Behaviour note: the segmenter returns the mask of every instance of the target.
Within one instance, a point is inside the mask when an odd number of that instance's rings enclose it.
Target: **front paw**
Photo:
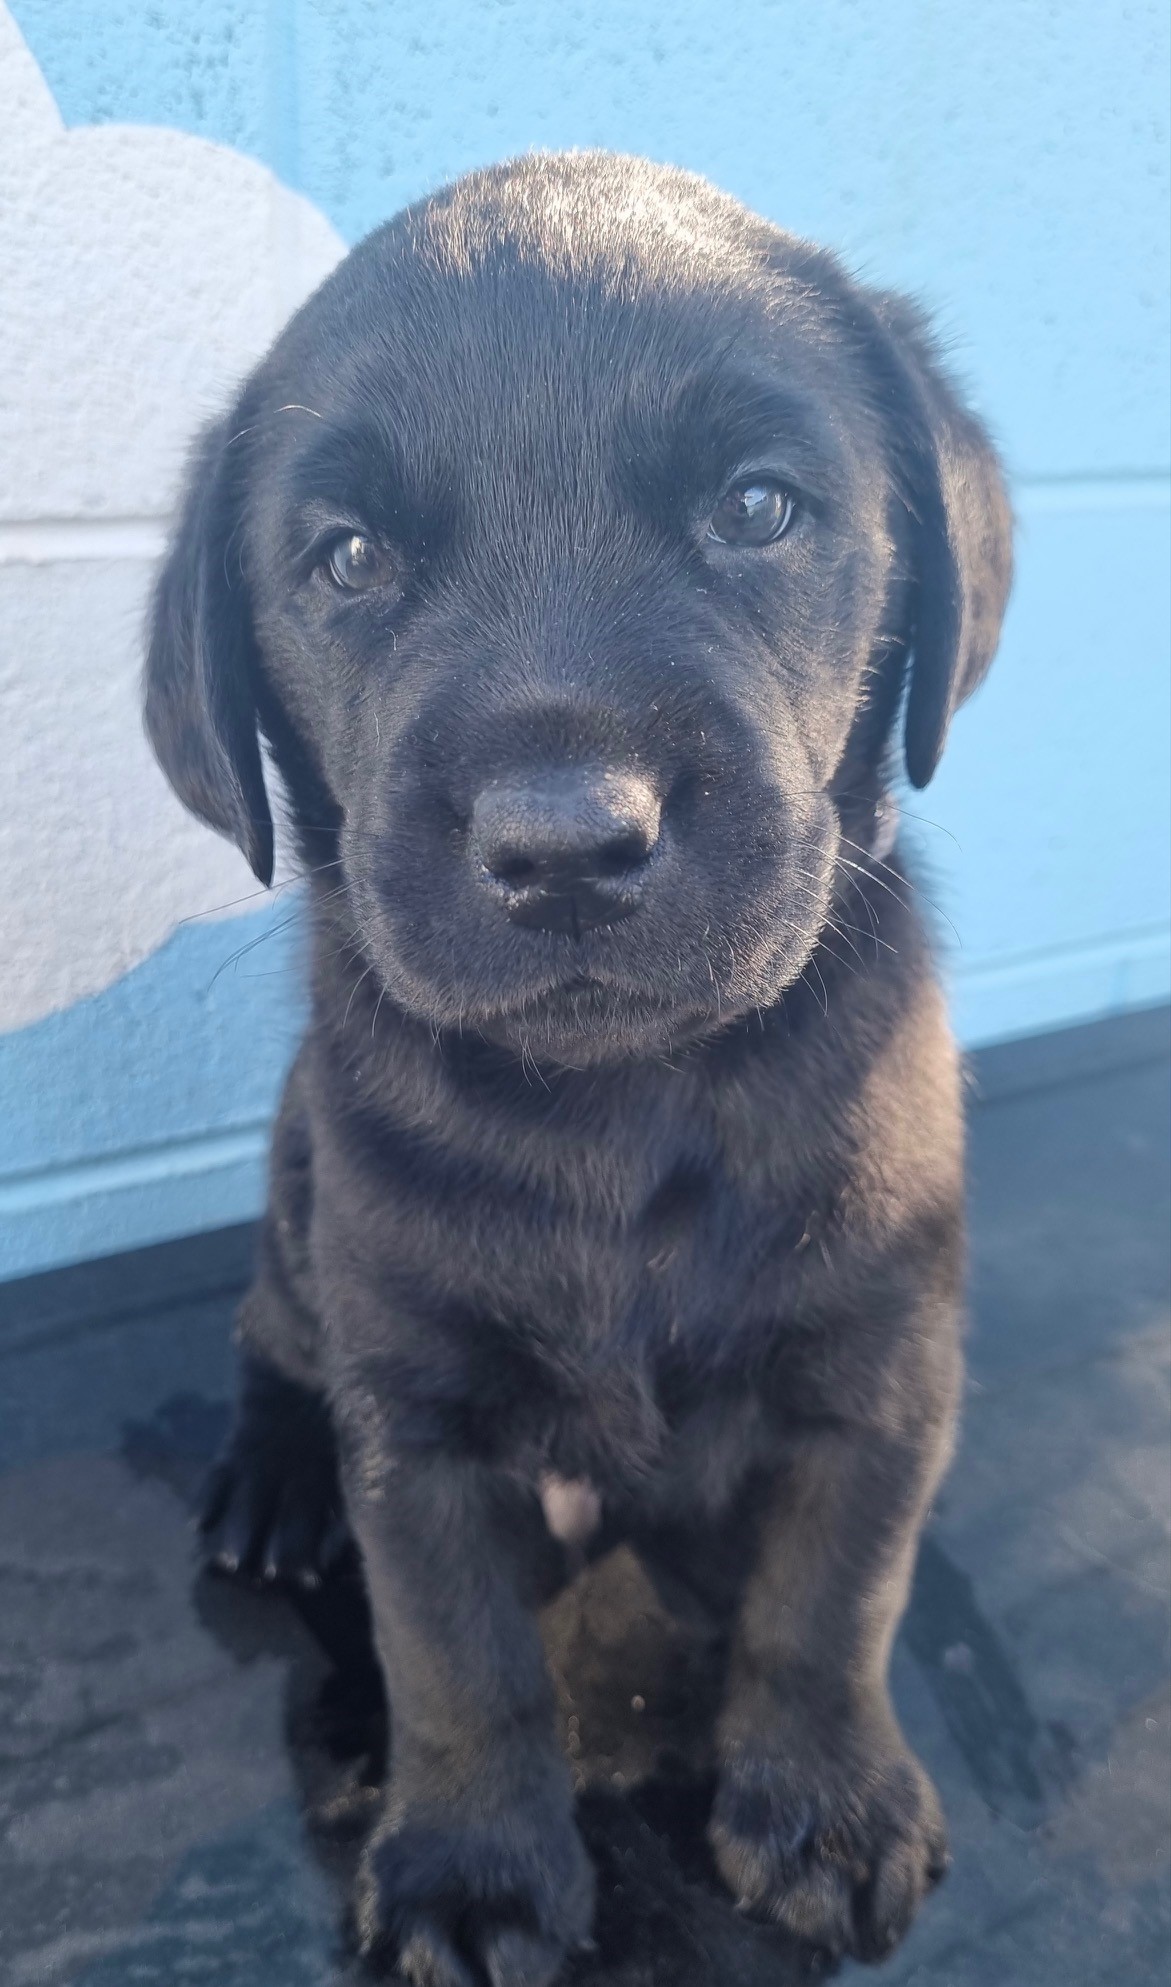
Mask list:
[[[334,1437],[325,1398],[286,1378],[264,1360],[244,1355],[235,1422],[225,1450],[212,1469],[203,1490],[197,1521],[204,1560],[215,1571],[314,1587],[339,1560],[348,1542],[339,1483]]]
[[[812,1744],[806,1732],[728,1744],[709,1833],[721,1872],[745,1910],[778,1923],[827,1952],[873,1962],[885,1958],[905,1935],[926,1893],[942,1878],[948,1863],[946,1828],[935,1789],[897,1731],[880,1724],[878,1731],[843,1727],[828,1746]]]
[[[569,1953],[588,1940],[593,1914],[593,1872],[573,1820],[568,1789],[557,1785],[502,1806],[492,1789],[479,1789],[450,1805],[392,1798],[387,1820],[371,1841],[364,1855],[357,1900],[358,1929],[364,1954],[396,1963],[411,1987],[480,1987],[485,1978],[494,1987],[551,1987]]]

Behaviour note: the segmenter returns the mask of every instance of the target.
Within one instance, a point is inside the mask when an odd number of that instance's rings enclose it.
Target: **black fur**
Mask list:
[[[421,1983],[548,1982],[590,1925],[592,1896],[533,1613],[577,1563],[544,1522],[548,1478],[588,1479],[602,1500],[590,1552],[631,1540],[666,1591],[705,1612],[727,1655],[712,1841],[727,1881],[749,1906],[832,1950],[880,1957],[903,1932],[945,1857],[939,1808],[890,1711],[885,1672],[924,1513],[948,1453],[958,1383],[962,1164],[956,1062],[903,861],[874,855],[902,696],[910,778],[931,778],[951,715],[991,662],[1010,574],[1009,521],[996,461],[907,305],[854,286],[829,256],[776,231],[690,176],[601,154],[534,158],[464,179],[369,237],[299,314],[200,453],[154,612],[145,706],[153,745],[181,797],[269,875],[272,831],[256,743],[259,726],[279,763],[311,889],[313,1015],[281,1109],[261,1270],[241,1317],[243,1380],[236,1432],[207,1513],[209,1552],[232,1564],[311,1578],[338,1525],[336,1467],[365,1570],[394,1719],[394,1773],[362,1886],[363,1930]],[[483,793],[564,775],[569,767],[635,780],[662,828],[617,923],[546,930],[513,919],[485,883],[472,816]],[[726,486],[767,471],[799,499],[794,525],[777,544],[748,550],[711,542],[703,530]],[[343,594],[322,565],[333,538],[357,531],[381,548],[383,584]]]

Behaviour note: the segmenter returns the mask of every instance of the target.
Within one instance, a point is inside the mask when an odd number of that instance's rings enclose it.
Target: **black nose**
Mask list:
[[[493,783],[480,794],[473,811],[471,844],[480,879],[516,923],[571,935],[624,918],[636,909],[641,886],[659,835],[660,803],[651,786],[637,774],[597,768],[567,768],[525,781]]]

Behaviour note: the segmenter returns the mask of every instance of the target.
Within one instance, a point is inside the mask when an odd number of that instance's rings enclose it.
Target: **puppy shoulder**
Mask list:
[[[856,1161],[855,1186],[869,1223],[889,1233],[901,1232],[918,1219],[959,1213],[963,1191],[963,1116],[960,1060],[939,982],[932,971],[924,970],[905,986],[897,1009],[889,1018],[882,1042],[863,1069],[850,1111]]]

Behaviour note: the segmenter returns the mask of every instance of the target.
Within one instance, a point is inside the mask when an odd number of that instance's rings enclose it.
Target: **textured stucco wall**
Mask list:
[[[345,244],[411,197],[466,167],[536,145],[606,144],[692,165],[787,226],[833,243],[865,275],[915,290],[936,312],[1010,463],[1021,526],[1020,578],[1000,659],[987,688],[960,721],[940,780],[912,805],[951,940],[955,1014],[965,1040],[989,1040],[1165,995],[1168,985],[1169,258],[1166,15],[1160,0],[1104,9],[1091,0],[983,0],[974,8],[937,0],[734,0],[718,11],[706,0],[557,0],[155,0],[0,0],[0,947],[0,1275],[239,1217],[257,1205],[265,1123],[296,1028],[296,933],[288,890],[261,904],[235,852],[185,820],[147,758],[134,707],[141,608],[186,439]]]

